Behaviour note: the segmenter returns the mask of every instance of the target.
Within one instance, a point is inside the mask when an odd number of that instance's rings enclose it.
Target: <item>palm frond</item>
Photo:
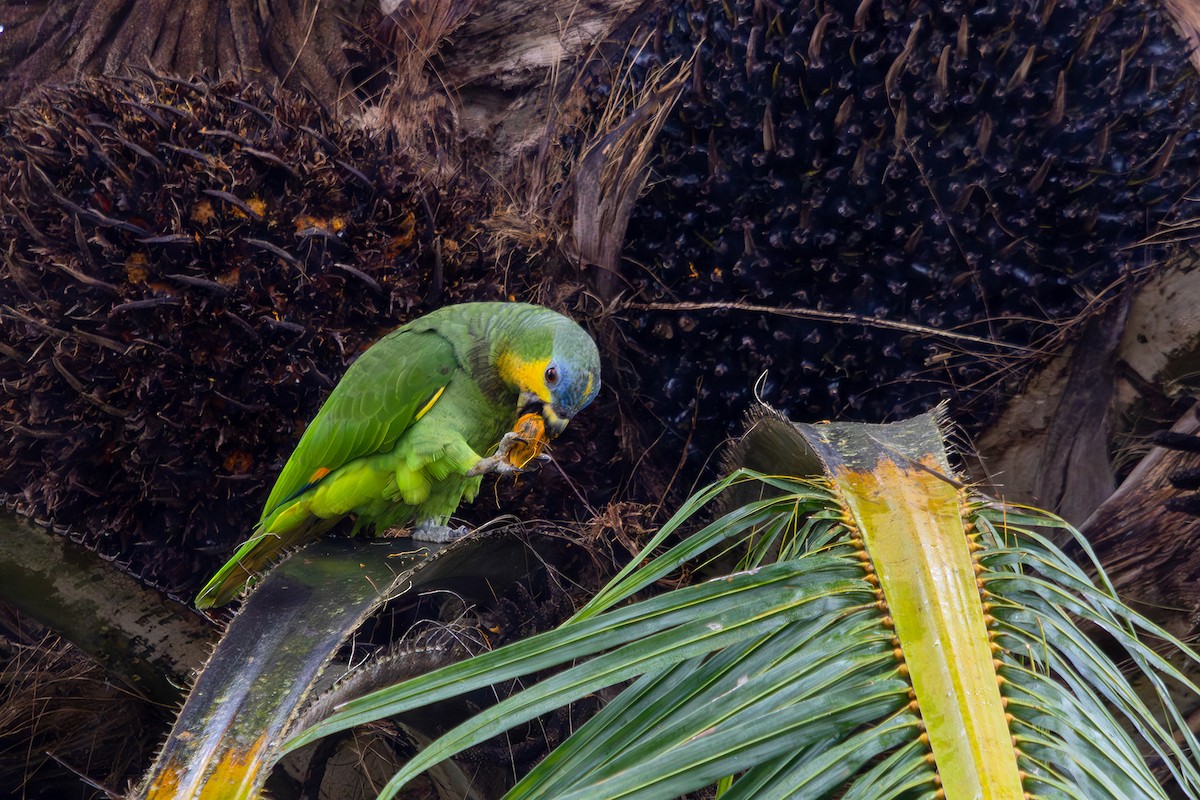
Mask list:
[[[673,517],[636,562],[561,628],[352,701],[328,719],[288,742],[289,750],[328,734],[476,688],[562,665],[564,669],[479,714],[420,752],[379,795],[392,798],[407,779],[465,748],[590,692],[632,681],[618,696],[515,785],[508,798],[668,798],[721,782],[725,798],[1023,798],[1167,798],[1165,784],[1194,797],[1200,788],[1197,742],[1166,695],[1167,682],[1198,692],[1156,647],[1197,657],[1118,600],[1100,570],[1096,582],[1051,543],[1046,529],[1071,530],[1052,515],[1004,506],[972,495],[950,472],[936,416],[892,426],[769,426],[776,450],[789,436],[824,465],[826,475],[799,479],[739,470],[698,494]],[[713,557],[741,541],[748,569],[631,604],[632,596],[686,562]],[[740,504],[656,556],[664,539],[732,488]],[[1153,710],[1140,698],[1093,632],[1149,679],[1159,695]],[[756,567],[770,553],[778,562]]]
[[[267,575],[247,599],[202,670],[154,764],[131,796],[148,800],[220,797],[224,800],[257,797],[280,756],[277,744],[315,690],[317,681],[345,640],[356,631],[367,617],[389,599],[412,594],[451,578],[464,592],[492,590],[528,573],[527,546],[510,532],[500,529],[444,546],[420,546],[405,538],[369,540],[324,539],[294,554]]]

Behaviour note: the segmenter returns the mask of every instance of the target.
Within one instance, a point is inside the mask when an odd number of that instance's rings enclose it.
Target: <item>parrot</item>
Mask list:
[[[232,601],[249,579],[282,554],[321,536],[344,518],[354,517],[354,532],[416,525],[414,538],[448,539],[445,523],[463,500],[474,500],[485,473],[520,471],[505,456],[522,431],[530,427],[556,438],[576,414],[592,402],[600,388],[600,360],[595,342],[574,320],[542,306],[511,302],[479,302],[446,306],[399,327],[370,346],[350,365],[298,442],[274,484],[252,535],[198,593],[195,606],[204,610]],[[540,453],[540,441],[531,452]]]

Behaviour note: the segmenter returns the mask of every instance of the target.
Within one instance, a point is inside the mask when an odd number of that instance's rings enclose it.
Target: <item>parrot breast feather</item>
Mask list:
[[[365,352],[352,364],[309,426],[280,475],[265,505],[262,520],[266,519],[282,505],[330,472],[358,458],[390,450],[398,439],[434,402],[460,368],[452,345],[435,331],[400,328],[382,339]]]

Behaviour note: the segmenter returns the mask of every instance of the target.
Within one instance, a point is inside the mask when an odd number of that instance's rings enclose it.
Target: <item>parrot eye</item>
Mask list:
[[[545,381],[548,386],[552,387],[559,383],[560,378],[559,373],[556,367],[550,365],[545,372]]]

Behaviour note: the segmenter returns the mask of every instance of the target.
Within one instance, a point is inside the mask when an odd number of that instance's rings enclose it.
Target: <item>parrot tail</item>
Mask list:
[[[280,534],[265,532],[260,529],[242,545],[208,582],[196,597],[195,604],[198,609],[207,609],[224,605],[236,597],[247,583],[283,554],[315,537],[312,530],[295,530]]]

